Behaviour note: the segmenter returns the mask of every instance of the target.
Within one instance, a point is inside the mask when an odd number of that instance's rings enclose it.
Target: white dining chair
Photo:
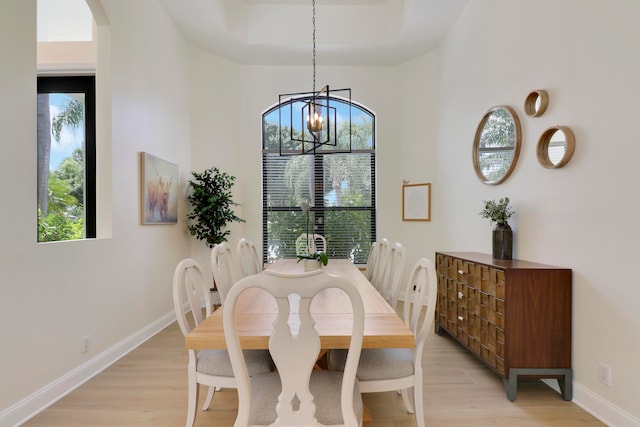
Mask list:
[[[243,237],[238,241],[237,248],[237,252],[242,273],[242,277],[249,275],[260,273],[263,269],[263,263],[255,245],[253,242]]]
[[[379,249],[378,258],[371,282],[377,290],[381,293],[383,292],[385,274],[390,260],[389,256],[391,244],[387,238],[380,239],[380,245]]]
[[[426,339],[433,324],[437,294],[437,281],[435,272],[427,258],[417,260],[407,285],[413,294],[412,298],[407,297],[404,306],[404,319],[415,335],[415,349],[396,348],[362,349],[357,374],[361,392],[366,393],[396,391],[400,389],[407,411],[415,414],[418,427],[425,427],[423,400],[423,385],[422,355]],[[328,354],[328,369],[343,370],[345,365],[345,352],[341,350],[330,350]],[[408,394],[413,389],[413,400]]]
[[[404,281],[404,277],[406,265],[406,249],[401,243],[396,242],[390,247],[389,259],[389,263],[385,273],[385,278],[383,282],[383,296],[396,311],[398,302],[402,289],[402,285]]]
[[[325,252],[326,254],[328,248],[326,239],[323,235],[317,234],[309,234],[303,233],[297,237],[295,242],[296,254],[297,255],[311,254],[319,252]]]
[[[363,406],[355,375],[361,350],[364,324],[364,308],[361,296],[356,286],[346,278],[328,275],[319,270],[293,275],[266,270],[262,273],[246,277],[237,282],[230,291],[223,309],[223,322],[226,341],[238,387],[238,414],[234,427],[261,426],[337,426],[356,427],[361,425]],[[270,373],[255,375],[250,378],[247,374],[247,365],[242,353],[235,320],[236,301],[244,291],[253,288],[259,288],[271,294],[277,303],[277,313],[269,340],[269,349],[278,371]],[[341,372],[313,369],[321,350],[320,339],[310,312],[311,301],[319,293],[328,288],[336,288],[345,292],[351,301],[353,316],[349,349],[345,351],[345,369]],[[296,304],[290,303],[295,298]]]
[[[377,267],[377,265],[379,258],[380,246],[381,246],[380,242],[373,242],[371,246],[365,270],[365,277],[371,282],[374,272]]]
[[[211,266],[216,287],[220,297],[221,302],[223,305],[227,294],[237,279],[236,265],[234,263],[233,253],[231,247],[227,242],[214,245],[211,251]]]
[[[208,284],[205,280],[201,266],[194,259],[183,259],[177,266],[174,272],[173,283],[173,296],[174,308],[178,324],[184,336],[211,314],[212,310],[212,302]],[[227,350],[188,350],[188,395],[186,427],[193,427],[197,411],[198,392],[201,384],[209,387],[207,396],[202,410],[208,410],[217,388],[236,388],[236,383]],[[268,351],[253,350],[248,352],[246,357],[250,360],[250,375],[272,371],[272,365]],[[191,314],[190,321],[187,317],[187,313]]]

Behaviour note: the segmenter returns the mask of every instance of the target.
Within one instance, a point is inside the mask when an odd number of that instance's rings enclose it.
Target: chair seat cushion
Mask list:
[[[361,381],[382,380],[409,377],[414,374],[414,357],[413,350],[406,348],[383,348],[379,349],[363,349],[361,353],[360,359],[356,376]],[[330,369],[340,371],[344,370],[347,352],[346,350],[331,350],[330,359]]]
[[[203,350],[199,353],[197,365],[197,372],[217,376],[233,377],[234,376],[228,352],[225,350]],[[270,354],[268,350],[247,350],[243,351],[247,366],[247,369],[250,376],[273,371],[273,363]]]
[[[310,381],[310,390],[314,397],[314,402],[316,406],[316,417],[319,423],[325,425],[331,425],[344,424],[341,409],[341,396],[342,372],[313,370]],[[278,397],[282,389],[280,377],[277,371],[269,373],[256,375],[251,378],[252,398],[252,405],[249,423],[259,425],[271,425],[276,419],[276,408]],[[356,381],[353,398],[354,404],[354,411],[358,420],[362,420],[363,404],[359,388]]]

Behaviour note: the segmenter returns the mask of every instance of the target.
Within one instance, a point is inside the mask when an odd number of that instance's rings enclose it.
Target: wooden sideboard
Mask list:
[[[516,398],[518,376],[533,378],[557,378],[564,400],[572,400],[571,342],[572,270],[520,260],[495,259],[489,254],[470,252],[436,252],[438,291],[435,325],[437,334],[446,332],[453,337],[503,378],[508,399],[513,402]]]

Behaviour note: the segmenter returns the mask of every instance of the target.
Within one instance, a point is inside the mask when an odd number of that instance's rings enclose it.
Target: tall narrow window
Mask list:
[[[37,170],[38,242],[43,242],[92,238],[96,236],[95,199],[95,78],[91,76],[74,76],[70,77],[38,77]]]
[[[264,260],[269,261],[283,257],[292,257],[296,256],[295,241],[300,234],[310,233],[323,235],[327,241],[326,251],[330,258],[347,258],[358,264],[366,263],[371,244],[375,239],[375,115],[363,107],[354,107],[352,131],[352,151],[348,153],[332,153],[320,150],[315,154],[303,155],[288,155],[287,151],[298,149],[295,141],[287,140],[282,145],[288,146],[281,151],[279,134],[279,108],[292,108],[285,105],[275,107],[263,114],[263,248]],[[331,105],[339,111],[345,102],[339,98],[331,98]],[[301,206],[306,202],[310,204],[309,221]],[[338,129],[338,138],[347,136],[348,129]],[[288,128],[281,130],[287,139],[291,133]]]

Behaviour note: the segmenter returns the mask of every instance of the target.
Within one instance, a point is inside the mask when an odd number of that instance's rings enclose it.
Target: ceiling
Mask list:
[[[316,0],[316,41],[318,65],[381,66],[396,65],[433,49],[438,45],[469,0]],[[312,60],[312,0],[159,0],[171,18],[192,44],[242,64],[267,65],[310,65]]]

